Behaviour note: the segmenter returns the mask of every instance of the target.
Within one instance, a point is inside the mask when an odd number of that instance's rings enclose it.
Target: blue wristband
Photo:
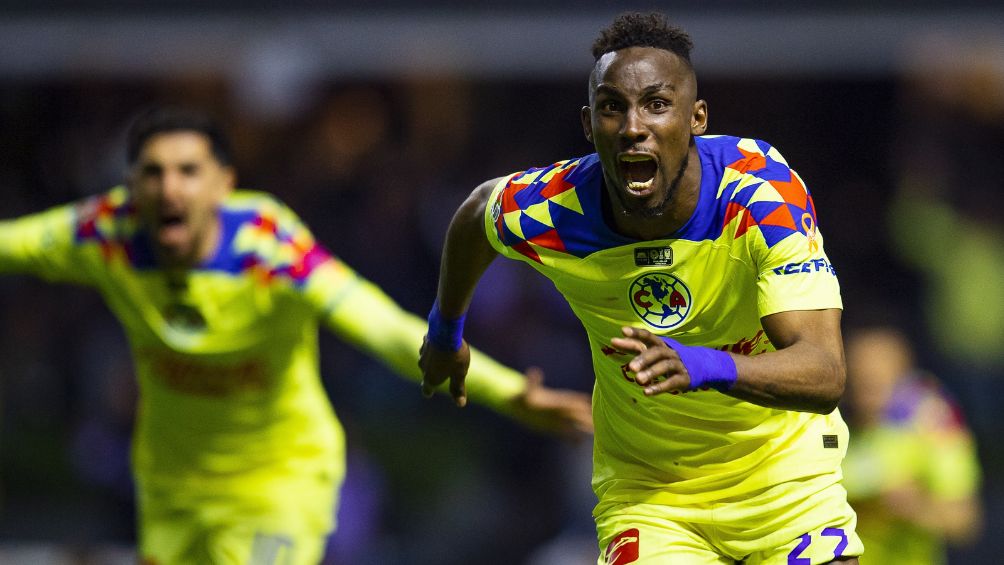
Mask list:
[[[686,346],[671,338],[659,336],[667,345],[676,351],[690,376],[690,385],[689,390],[695,390],[707,387],[721,391],[725,391],[732,387],[737,379],[737,369],[734,361],[728,353],[710,348],[698,346]]]
[[[437,300],[433,305],[428,318],[428,331],[427,338],[430,343],[443,350],[455,352],[461,349],[463,337],[463,329],[466,316],[466,313],[455,319],[449,320],[444,318],[441,311]]]

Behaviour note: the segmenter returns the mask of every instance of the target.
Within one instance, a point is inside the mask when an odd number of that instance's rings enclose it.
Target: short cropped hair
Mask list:
[[[621,13],[607,28],[601,31],[600,35],[592,45],[592,54],[597,61],[607,53],[631,47],[653,47],[672,52],[691,66],[690,55],[693,45],[691,38],[682,28],[670,25],[665,15],[655,12],[646,13],[634,12]]]
[[[190,108],[170,106],[157,106],[145,110],[134,119],[127,133],[127,157],[129,165],[135,164],[144,145],[153,136],[163,133],[189,131],[203,134],[209,139],[213,155],[221,165],[228,166],[232,164],[233,158],[232,148],[229,140],[220,124],[207,113]]]

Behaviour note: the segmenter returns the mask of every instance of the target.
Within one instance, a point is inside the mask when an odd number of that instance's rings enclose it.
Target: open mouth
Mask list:
[[[160,223],[161,227],[171,227],[183,224],[183,217],[179,214],[163,214],[160,218]]]
[[[160,214],[158,220],[159,226],[157,226],[158,238],[163,243],[174,240],[183,236],[186,228],[185,219],[183,214],[174,212],[167,212]]]
[[[622,177],[626,181],[626,186],[629,190],[638,192],[645,191],[652,188],[657,170],[657,164],[653,157],[649,155],[639,154],[624,154],[619,157],[619,164]]]

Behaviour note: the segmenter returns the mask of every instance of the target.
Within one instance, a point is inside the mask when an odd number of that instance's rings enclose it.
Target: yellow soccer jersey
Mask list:
[[[126,188],[119,187],[97,197],[0,224],[0,272],[26,272],[54,280],[82,283],[97,288],[125,329],[134,358],[140,391],[132,461],[139,484],[148,493],[169,493],[174,502],[203,495],[258,496],[263,486],[288,477],[311,477],[336,483],[344,473],[344,437],[319,379],[318,326],[323,322],[343,338],[417,381],[421,378],[416,363],[426,325],[423,319],[403,311],[381,291],[324,250],[290,209],[265,193],[238,191],[227,198],[219,212],[223,230],[216,254],[189,272],[185,280],[170,282],[156,266],[149,236],[140,228]],[[522,376],[473,351],[469,391],[472,398],[498,409],[525,387]]]
[[[263,193],[238,192],[228,198],[220,212],[223,231],[217,253],[182,280],[171,283],[156,266],[149,237],[139,229],[126,189],[120,187],[100,196],[19,220],[9,228],[5,269],[31,272],[49,279],[84,283],[97,288],[125,329],[133,353],[140,390],[133,454],[134,469],[141,485],[190,491],[238,491],[267,477],[293,474],[341,477],[344,439],[318,377],[317,323],[351,287],[356,276],[319,246],[290,210]]]
[[[616,234],[602,215],[602,169],[596,154],[510,175],[496,186],[485,214],[487,238],[500,254],[526,262],[552,280],[587,330],[596,378],[593,397],[595,436],[593,485],[603,507],[624,502],[675,505],[713,501],[741,495],[781,482],[838,471],[847,443],[847,429],[838,412],[822,415],[764,408],[711,390],[646,397],[625,366],[630,358],[609,345],[622,326],[639,326],[689,345],[699,345],[751,356],[773,350],[759,319],[781,311],[841,308],[836,272],[824,253],[813,202],[801,180],[775,149],[761,141],[722,136],[696,138],[702,172],[699,203],[689,223],[667,239],[642,241]]]

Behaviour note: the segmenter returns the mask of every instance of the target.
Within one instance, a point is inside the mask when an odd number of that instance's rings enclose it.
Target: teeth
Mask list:
[[[620,158],[621,161],[628,162],[638,162],[652,160],[652,157],[647,155],[637,155],[630,154],[626,155],[622,155]]]
[[[643,182],[641,181],[632,181],[627,183],[627,188],[631,190],[639,191],[648,189],[652,187],[655,178]]]

